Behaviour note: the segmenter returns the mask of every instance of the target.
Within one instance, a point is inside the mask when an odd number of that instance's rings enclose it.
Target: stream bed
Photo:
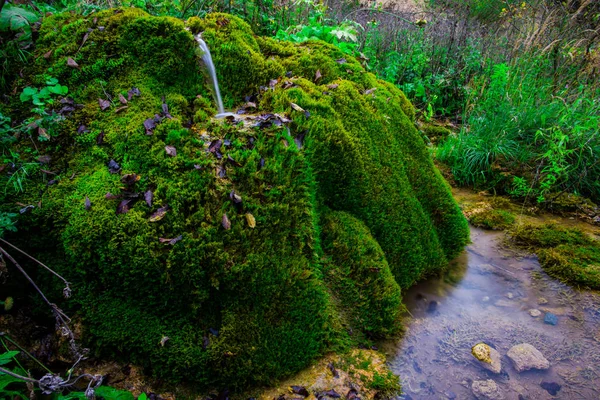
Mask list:
[[[382,343],[382,350],[386,353],[392,371],[400,377],[404,392],[403,399],[600,399],[600,294],[575,290],[550,277],[543,272],[535,256],[519,253],[503,245],[504,233],[471,228],[471,245],[453,264],[446,276],[427,280],[405,292],[405,302],[411,316],[404,324],[408,330],[400,341]],[[518,372],[506,354],[511,347],[523,343],[533,345],[550,363],[550,369]],[[485,370],[471,353],[471,347],[481,342],[485,343],[500,352],[502,369],[498,374]],[[473,387],[484,382],[489,393],[474,395]]]

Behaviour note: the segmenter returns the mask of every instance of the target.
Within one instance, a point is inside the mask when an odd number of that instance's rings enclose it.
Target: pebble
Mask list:
[[[544,323],[551,325],[557,325],[558,323],[558,318],[555,314],[548,312],[547,314],[546,312],[544,319]]]
[[[512,299],[514,298],[514,294],[512,292],[508,292],[506,295],[506,296],[508,299]]]
[[[500,393],[497,384],[493,380],[489,379],[484,381],[474,381],[471,388],[473,393],[478,400],[503,400],[504,396]]]
[[[488,302],[490,301],[490,297],[488,296],[486,296],[482,298],[483,303],[484,302]]]
[[[515,368],[519,373],[527,370],[534,369],[545,370],[550,368],[550,363],[543,355],[540,351],[530,344],[524,343],[511,347],[507,353],[508,358],[512,361]]]
[[[501,363],[501,357],[498,351],[485,343],[479,343],[472,347],[472,355],[478,360],[480,365],[485,369],[497,374],[500,373],[502,368]]]
[[[530,316],[535,318],[541,316],[541,311],[537,309],[530,309],[529,312]]]
[[[561,385],[555,382],[549,382],[544,381],[539,385],[554,397],[561,389]]]
[[[548,303],[548,300],[542,297],[541,297],[539,298],[538,299],[538,304],[543,305]]]

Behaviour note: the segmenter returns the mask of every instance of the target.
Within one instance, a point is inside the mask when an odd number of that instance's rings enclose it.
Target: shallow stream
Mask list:
[[[453,264],[446,276],[425,281],[405,292],[405,302],[412,317],[404,323],[408,330],[400,342],[382,344],[387,355],[392,371],[401,377],[404,393],[403,399],[475,399],[472,389],[473,382],[491,379],[498,385],[496,394],[488,398],[520,399],[600,399],[600,294],[575,290],[544,274],[535,256],[517,253],[503,245],[504,234],[472,228],[471,245]],[[551,368],[545,371],[533,370],[518,373],[506,355],[511,346],[527,342],[539,350],[550,362]],[[485,370],[471,353],[472,346],[483,341],[501,354],[502,370],[499,375]],[[543,322],[547,312],[558,316],[558,323],[553,325]],[[530,316],[530,310],[540,310],[541,316]]]

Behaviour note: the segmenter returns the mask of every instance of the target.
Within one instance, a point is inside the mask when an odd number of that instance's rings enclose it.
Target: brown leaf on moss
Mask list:
[[[84,126],[83,124],[79,126],[77,130],[77,134],[87,133],[90,132],[85,125]]]
[[[296,394],[304,397],[308,397],[310,395],[306,387],[302,386],[290,386],[290,388],[293,394]]]
[[[133,185],[141,179],[141,176],[134,173],[132,174],[126,174],[121,177],[121,182],[127,185],[127,186],[131,186]]]
[[[290,103],[292,109],[299,112],[304,112],[305,110],[301,107],[298,105],[294,103]]]
[[[98,145],[102,145],[104,142],[104,138],[105,134],[102,130],[96,137],[96,144]]]
[[[338,88],[339,86],[339,84],[331,84],[327,86],[330,90],[334,90]]]
[[[227,155],[227,161],[231,164],[237,167],[240,167],[243,166],[229,155]]]
[[[314,82],[317,83],[322,79],[322,74],[320,70],[317,70],[315,74],[315,78]]]
[[[68,57],[67,61],[67,65],[72,68],[77,68],[78,70],[79,66],[78,63],[74,61],[71,57]]]
[[[231,223],[228,217],[227,218],[227,214],[224,213],[222,217],[222,225],[225,230],[227,230],[231,229]]]
[[[105,194],[105,198],[109,200],[113,200],[119,198],[120,196],[113,195],[112,193],[108,192]]]
[[[168,206],[165,206],[160,208],[150,216],[149,221],[152,222],[157,222],[161,220],[165,217],[168,210],[169,209]]]
[[[99,98],[98,101],[100,107],[102,111],[104,111],[109,108],[111,104],[110,103],[108,100],[103,99]]]
[[[37,157],[37,161],[43,164],[49,164],[51,161],[51,156],[47,155],[44,155]]]
[[[130,205],[132,201],[132,199],[124,199],[118,205],[116,213],[119,214],[123,214],[127,213],[130,209]]]
[[[180,235],[175,238],[159,238],[160,243],[166,243],[170,245],[173,245],[182,240],[183,236],[181,235]]]
[[[166,104],[165,98],[163,95],[162,100],[162,111],[164,116],[170,119],[172,119],[172,117],[169,112],[167,102]]]
[[[304,139],[307,133],[307,131],[305,130],[299,133],[298,133],[294,139],[294,141],[298,149],[300,149],[303,147]]]
[[[247,223],[250,228],[255,228],[256,226],[256,221],[254,216],[250,213],[246,213],[245,215]]]
[[[220,140],[213,140],[210,144],[208,150],[211,154],[212,153],[216,155],[217,159],[222,159],[222,155],[220,151],[223,141],[219,139]]]
[[[47,140],[51,139],[50,138],[50,136],[47,132],[45,128],[39,127],[38,129],[38,133],[39,137],[41,137]]]
[[[258,170],[260,170],[264,167],[265,163],[265,159],[263,158],[262,157],[259,161],[258,168]]]
[[[150,208],[152,206],[153,196],[153,192],[149,190],[144,193],[144,197],[145,201]]]
[[[141,94],[140,90],[138,88],[134,87],[132,87],[132,89],[128,91],[128,100],[131,101],[134,96],[140,96]]]
[[[146,132],[146,135],[153,135],[153,130],[156,126],[156,124],[153,118],[149,118],[145,120],[143,124]]]
[[[167,154],[168,155],[172,157],[175,157],[177,154],[176,148],[173,146],[168,145],[164,147]]]
[[[91,208],[91,201],[88,196],[86,196],[85,201],[85,208],[86,210],[90,210]]]
[[[242,197],[234,191],[232,190],[229,195],[231,201],[235,204],[241,204],[242,202]]]
[[[223,179],[226,177],[226,170],[224,166],[220,165],[218,165],[216,169],[217,177]]]
[[[117,107],[119,108],[115,109],[115,113],[119,113],[124,110],[128,108],[128,106],[120,106],[122,107]]]
[[[326,396],[333,398],[339,398],[342,396],[333,389],[330,390],[322,393]]]
[[[269,85],[270,88],[273,89],[274,89],[278,82],[278,80],[274,79],[276,80],[270,80]]]
[[[49,51],[43,54],[43,58],[47,60],[51,57],[54,50],[49,50]]]
[[[369,95],[373,93],[378,89],[376,88],[373,88],[369,89],[365,91],[365,95]]]
[[[110,160],[110,161],[108,164],[109,172],[113,174],[114,174],[118,173],[121,169],[120,165],[114,160]]]
[[[118,98],[119,96],[119,101],[124,105],[126,105],[128,102],[126,98],[120,93],[119,92]]]
[[[341,59],[337,59],[336,62],[341,65],[346,63],[348,61],[344,58],[339,58]]]

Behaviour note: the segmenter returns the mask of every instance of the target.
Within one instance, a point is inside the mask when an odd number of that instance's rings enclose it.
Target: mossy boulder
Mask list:
[[[296,45],[255,36],[242,20],[222,13],[184,22],[173,18],[153,17],[135,9],[115,9],[84,16],[63,13],[44,19],[35,50],[37,61],[26,72],[18,87],[41,85],[49,74],[68,86],[76,107],[60,125],[60,135],[33,148],[31,140],[18,141],[24,162],[38,163],[39,155],[50,156],[25,185],[25,192],[1,197],[0,208],[14,213],[17,203],[37,205],[19,220],[19,232],[9,238],[38,256],[72,282],[74,296],[62,306],[83,318],[84,338],[99,356],[128,360],[169,381],[189,380],[203,387],[226,385],[232,389],[271,382],[301,369],[326,351],[352,344],[346,325],[373,336],[385,336],[397,331],[401,289],[443,268],[468,242],[468,226],[413,124],[414,110],[401,91],[364,70],[360,63],[326,43],[312,42]],[[278,113],[286,123],[254,126],[251,116],[243,122],[213,121],[208,117],[215,113],[193,34],[200,32],[211,49],[227,106],[244,105],[246,96],[257,96],[258,113]],[[15,114],[27,114],[23,105]],[[11,179],[9,169],[1,179]]]

